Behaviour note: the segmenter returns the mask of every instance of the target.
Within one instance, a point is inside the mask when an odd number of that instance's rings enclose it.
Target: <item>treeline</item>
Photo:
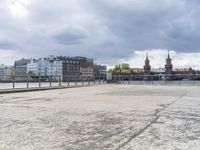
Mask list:
[[[109,69],[108,72],[115,74],[132,74],[134,71],[134,69],[130,67],[130,65],[126,63],[121,63],[123,64],[116,65],[113,69]]]

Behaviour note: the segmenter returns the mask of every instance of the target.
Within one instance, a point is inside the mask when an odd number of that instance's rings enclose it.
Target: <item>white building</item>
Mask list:
[[[165,72],[165,68],[152,68],[151,71],[155,73],[164,74]]]
[[[14,72],[14,66],[10,66],[0,65],[0,80],[10,80],[15,73]]]
[[[35,74],[37,75],[41,75],[56,76],[62,76],[62,61],[58,61],[56,60],[52,57],[48,58],[50,59],[40,59],[36,61],[31,61],[31,63],[27,64],[27,73],[31,71]]]
[[[27,64],[27,74],[29,74],[31,72],[34,74],[38,75],[39,74],[38,63],[37,61],[31,60],[31,62]]]

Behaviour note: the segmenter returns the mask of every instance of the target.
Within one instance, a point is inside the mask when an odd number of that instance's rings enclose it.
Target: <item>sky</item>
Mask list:
[[[119,63],[125,62],[130,63],[132,67],[143,67],[146,52],[149,53],[152,68],[163,67],[169,49],[175,67],[191,67],[200,69],[200,22],[199,18],[200,10],[200,0],[161,0],[157,1],[153,0],[55,0],[0,0],[0,63],[7,64],[13,64],[14,60],[19,59],[23,57],[28,58],[34,58],[45,57],[50,55],[83,56],[94,58],[96,63],[105,64],[109,66],[113,66]]]

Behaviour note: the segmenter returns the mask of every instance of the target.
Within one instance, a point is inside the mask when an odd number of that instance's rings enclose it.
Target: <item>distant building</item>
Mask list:
[[[173,74],[173,69],[172,71],[173,67],[169,53],[168,51],[168,56],[166,60],[165,70],[165,74],[169,74],[169,75]]]
[[[23,59],[17,60],[15,61],[14,66],[16,78],[16,80],[23,81],[27,80],[27,64],[30,63],[31,63],[31,59],[27,59],[21,58]]]
[[[62,76],[63,73],[61,72],[63,72],[62,61],[55,59],[55,57],[53,56],[48,57],[50,58],[45,58],[38,62],[39,72],[39,74],[44,75],[52,76],[59,77],[57,76]]]
[[[144,69],[144,74],[146,75],[150,75],[151,68],[149,59],[148,58],[148,54],[147,52],[146,57]]]
[[[93,59],[91,59],[84,57],[76,56],[78,57],[72,57],[58,56],[60,57],[56,57],[52,60],[56,61],[58,66],[60,66],[61,64],[59,63],[62,63],[62,72],[63,81],[70,81],[87,80],[92,80],[94,79],[93,70]]]
[[[56,60],[52,55],[51,57],[42,59],[34,60],[36,59],[31,60],[31,62],[27,64],[27,74],[29,74],[29,72],[30,72],[36,75],[42,75],[53,76],[57,78],[59,77],[57,76],[62,76],[62,61]]]
[[[97,79],[101,78],[102,79],[106,79],[107,70],[107,66],[103,65],[99,65],[95,64],[94,67],[94,78]]]
[[[0,80],[7,81],[8,80],[12,80],[12,77],[16,74],[14,72],[14,68],[15,67],[11,66],[0,65]]]
[[[142,68],[132,68],[132,74],[135,75],[144,75],[144,69]]]
[[[63,81],[75,81],[80,80],[80,63],[78,59],[73,57],[58,57],[59,61],[62,61],[62,69]]]
[[[155,74],[165,74],[165,68],[152,68],[151,71]]]
[[[80,64],[80,79],[83,80],[94,80],[94,68],[93,68],[94,66],[93,59],[88,58],[84,57],[83,57],[78,56],[74,58],[77,59],[78,59]]]
[[[30,63],[27,64],[27,75],[31,73],[37,75],[39,74],[38,61],[39,60],[32,59]]]
[[[190,75],[195,74],[195,69],[194,71],[191,67],[189,68],[183,68],[173,69],[174,73],[180,75],[185,75],[189,74]]]
[[[107,81],[111,81],[112,79],[112,73],[107,72],[106,75],[106,79]]]

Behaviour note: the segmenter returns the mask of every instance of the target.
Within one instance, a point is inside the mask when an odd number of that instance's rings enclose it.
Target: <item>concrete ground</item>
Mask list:
[[[101,85],[97,86],[85,87],[71,89],[67,89],[33,92],[22,93],[4,94],[0,95],[0,150],[89,150],[93,150],[97,149],[102,150],[112,149],[131,150],[198,150],[200,147],[200,97],[199,87],[169,86],[144,86],[122,85]]]

